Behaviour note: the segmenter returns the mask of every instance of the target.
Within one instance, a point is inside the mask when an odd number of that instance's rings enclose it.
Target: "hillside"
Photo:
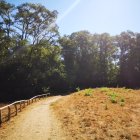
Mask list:
[[[102,88],[96,89],[88,89],[80,91],[79,91],[68,96],[66,96],[60,100],[52,104],[51,106],[53,109],[58,118],[62,123],[62,128],[67,131],[67,135],[72,138],[69,139],[88,140],[139,140],[140,138],[140,90],[134,90],[122,88]]]

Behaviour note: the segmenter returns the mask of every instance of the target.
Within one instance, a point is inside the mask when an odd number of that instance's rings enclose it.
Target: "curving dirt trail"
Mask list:
[[[23,112],[19,113],[17,117],[11,119],[11,121],[3,125],[0,129],[0,140],[66,140],[66,138],[64,132],[63,132],[59,123],[55,117],[52,111],[49,107],[51,104],[52,103],[62,98],[61,96],[57,96],[55,97],[51,97],[47,99],[40,101],[26,108]]]

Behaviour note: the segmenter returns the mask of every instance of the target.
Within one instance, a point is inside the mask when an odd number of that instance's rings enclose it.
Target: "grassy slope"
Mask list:
[[[87,140],[126,140],[124,139],[139,140],[140,138],[140,90],[133,90],[120,88],[112,89],[105,88],[102,88],[98,89],[88,89],[77,92],[65,97],[61,100],[51,105],[54,110],[58,118],[62,123],[62,127],[67,131],[67,135],[69,135],[70,139]]]

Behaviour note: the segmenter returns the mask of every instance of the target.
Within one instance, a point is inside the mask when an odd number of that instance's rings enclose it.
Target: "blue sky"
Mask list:
[[[83,30],[87,30],[91,32],[92,33],[102,33],[107,32],[113,35],[119,34],[123,31],[131,30],[132,31],[136,32],[140,32],[140,0],[7,0],[8,2],[13,3],[16,5],[18,5],[25,2],[38,3],[42,4],[43,5],[47,8],[51,10],[56,10],[59,12],[57,24],[58,24],[61,35],[68,34],[72,34],[70,33],[78,31]]]

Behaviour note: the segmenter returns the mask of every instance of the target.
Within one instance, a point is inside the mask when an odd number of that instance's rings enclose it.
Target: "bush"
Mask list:
[[[77,86],[76,91],[79,92],[80,90],[79,86],[78,88]]]
[[[103,92],[109,92],[110,90],[110,89],[106,87],[104,87],[100,88],[100,91]]]
[[[110,101],[113,103],[117,103],[117,94],[115,93],[111,93],[110,95],[109,93],[110,99]]]
[[[122,98],[120,100],[120,106],[124,106],[125,104],[125,100],[126,99]]]
[[[84,96],[91,96],[93,93],[93,89],[89,88],[90,89],[86,89],[84,93]]]
[[[121,97],[120,102],[125,102],[125,100],[126,99],[122,98]]]
[[[45,94],[49,92],[50,88],[48,87],[43,87],[45,88],[42,88],[44,94],[45,92]]]

